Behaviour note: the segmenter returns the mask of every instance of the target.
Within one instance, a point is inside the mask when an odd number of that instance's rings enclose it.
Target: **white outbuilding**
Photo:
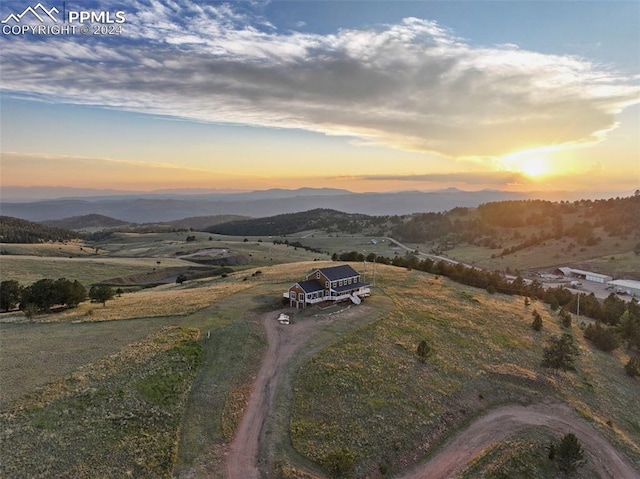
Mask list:
[[[607,284],[613,287],[615,292],[620,293],[624,293],[634,297],[640,297],[640,281],[632,280],[615,280],[607,282]]]

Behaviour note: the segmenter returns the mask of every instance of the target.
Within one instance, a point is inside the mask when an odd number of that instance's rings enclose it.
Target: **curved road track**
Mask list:
[[[640,474],[591,424],[576,415],[570,406],[548,397],[541,403],[529,406],[509,405],[497,408],[480,417],[456,435],[433,457],[398,479],[447,479],[455,477],[463,471],[469,462],[491,445],[504,440],[521,429],[529,427],[544,427],[561,434],[574,433],[580,441],[590,463],[603,479],[640,479]],[[275,319],[277,312],[263,316],[268,342],[268,350],[256,379],[250,399],[227,457],[227,479],[257,479],[270,476],[266,470],[261,473],[258,464],[260,436],[267,416],[274,404],[275,394],[289,360],[295,351],[309,339],[317,323],[312,320],[300,321],[287,326],[279,325]]]

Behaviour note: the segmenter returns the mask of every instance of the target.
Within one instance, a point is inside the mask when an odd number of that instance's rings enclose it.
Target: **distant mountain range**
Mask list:
[[[147,194],[111,195],[77,198],[64,198],[25,202],[10,202],[5,188],[1,208],[1,214],[34,221],[45,221],[93,214],[102,215],[133,223],[166,222],[197,216],[234,215],[253,217],[264,217],[280,214],[301,212],[319,208],[332,209],[348,213],[358,213],[370,215],[399,215],[423,212],[441,212],[457,207],[474,207],[486,202],[540,198],[553,200],[566,199],[575,199],[575,193],[538,194],[489,190],[475,191],[464,191],[453,188],[431,192],[411,191],[388,193],[354,193],[346,190],[326,188],[303,188],[295,190],[275,189],[249,192],[229,193],[176,194],[172,192]]]

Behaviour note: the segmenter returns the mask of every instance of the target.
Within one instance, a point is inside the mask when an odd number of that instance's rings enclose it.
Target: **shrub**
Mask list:
[[[428,345],[427,341],[423,339],[424,340],[421,340],[417,348],[417,353],[418,357],[421,362],[425,362],[432,352],[432,348]]]
[[[540,331],[543,327],[543,322],[541,317],[539,313],[535,309],[532,313],[533,318],[532,327],[535,331]]]
[[[565,309],[563,308],[559,311],[559,316],[561,320],[562,326],[568,328],[571,326],[572,320],[571,313]]]

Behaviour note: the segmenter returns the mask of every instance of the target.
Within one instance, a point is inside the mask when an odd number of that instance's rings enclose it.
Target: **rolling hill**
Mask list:
[[[87,215],[77,216],[55,220],[51,220],[40,222],[47,226],[62,228],[73,230],[102,229],[114,228],[127,225],[127,222],[110,217],[98,214],[89,214]]]

